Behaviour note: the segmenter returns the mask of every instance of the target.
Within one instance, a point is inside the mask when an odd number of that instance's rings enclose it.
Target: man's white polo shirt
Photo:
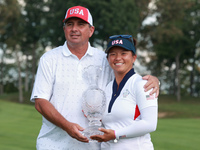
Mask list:
[[[113,74],[112,74],[104,52],[89,45],[88,49],[86,53],[80,60],[68,50],[66,43],[62,46],[60,46],[47,52],[41,57],[38,69],[34,86],[31,98],[31,101],[34,102],[34,98],[42,98],[50,101],[57,110],[69,121],[78,124],[84,128],[88,126],[88,121],[83,115],[81,106],[82,102],[82,93],[88,88],[88,84],[82,76],[84,68],[88,67],[89,65],[100,66],[102,67],[102,72],[99,81],[99,88],[104,90],[107,84],[111,80]],[[58,150],[63,149],[77,150],[86,149],[87,144],[80,142],[75,139],[71,138],[67,133],[58,127],[48,121],[43,117],[43,122],[42,127],[38,136],[37,143],[37,147],[43,149],[54,149]]]

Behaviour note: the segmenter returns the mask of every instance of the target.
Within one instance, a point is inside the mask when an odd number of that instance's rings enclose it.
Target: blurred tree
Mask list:
[[[109,0],[105,1],[102,1],[94,2],[94,6],[90,8],[93,14],[95,21],[95,25],[96,29],[95,34],[95,38],[105,40],[107,40],[110,35],[125,34],[130,34],[136,37],[138,32],[139,32],[140,22],[139,23],[140,19],[139,13],[140,15],[140,10],[138,10],[137,4],[135,1],[129,0],[125,1],[115,0]],[[97,6],[99,7],[95,7],[95,5]]]
[[[89,8],[94,20],[95,32],[90,41],[93,46],[99,45],[105,48],[107,39],[110,35],[119,34],[132,34],[135,38],[141,31],[143,35],[138,38],[139,43],[138,47],[141,51],[143,49],[148,51],[152,60],[149,64],[149,67],[153,75],[160,76],[169,84],[168,88],[171,94],[177,92],[177,98],[180,99],[181,90],[181,86],[187,89],[184,92],[190,87],[191,95],[198,93],[199,86],[195,83],[200,83],[199,74],[199,57],[198,48],[200,44],[199,39],[199,0],[168,0],[161,1],[157,0],[128,0],[124,1],[116,0],[100,0],[102,1],[86,0],[83,1],[79,0],[70,0],[66,1],[60,0],[55,1],[51,0],[24,0],[23,7],[19,7],[17,0],[3,0],[0,4],[0,48],[3,53],[1,54],[0,83],[0,93],[5,71],[8,65],[3,63],[3,59],[7,53],[6,51],[11,50],[13,55],[15,51],[17,56],[12,56],[17,60],[19,76],[20,78],[22,74],[25,79],[25,90],[27,91],[32,87],[37,66],[38,59],[47,47],[52,48],[63,44],[65,40],[63,29],[63,20],[67,9],[75,5],[81,5]],[[157,21],[153,24],[143,26],[143,20],[152,15],[157,16]],[[190,82],[180,82],[188,80],[188,74],[190,74]],[[19,86],[22,79],[18,78]],[[170,79],[166,77],[170,74]],[[21,89],[23,89],[21,84]]]
[[[6,70],[5,72],[7,66],[4,61],[5,59],[7,47],[5,43],[5,41],[8,37],[7,32],[6,32],[9,25],[9,23],[8,23],[11,17],[12,17],[12,13],[8,13],[9,11],[10,10],[6,7],[7,3],[4,1],[3,0],[0,4],[0,21],[1,19],[0,24],[0,53],[1,51],[0,55],[1,53],[0,60],[0,94],[3,94],[4,92],[4,80],[6,72]]]
[[[23,21],[21,17],[21,9],[19,5],[17,0],[7,0],[1,2],[1,23],[0,25],[4,27],[2,28],[1,32],[1,36],[0,37],[4,44],[3,45],[3,51],[4,55],[5,53],[4,49],[9,50],[7,49],[11,50],[14,55],[16,59],[16,64],[18,71],[18,82],[19,98],[19,102],[23,102],[23,89],[22,85],[21,68],[21,61],[19,57],[20,52],[20,40],[22,36],[22,28],[21,24]]]
[[[18,67],[19,77],[21,76],[22,71],[25,76],[25,90],[28,91],[30,87],[28,87],[31,77],[32,79],[32,86],[33,84],[34,76],[36,71],[37,63],[40,56],[44,51],[47,46],[53,47],[58,46],[64,43],[65,39],[62,26],[63,26],[62,20],[63,20],[67,9],[75,5],[81,5],[89,8],[92,14],[96,28],[95,35],[91,39],[91,44],[98,39],[103,42],[100,44],[103,46],[105,41],[109,35],[116,34],[132,34],[136,35],[139,29],[139,23],[140,11],[136,5],[142,5],[131,0],[124,2],[111,0],[109,1],[104,0],[102,1],[97,1],[87,0],[83,1],[79,0],[75,1],[71,0],[64,2],[61,0],[54,1],[50,0],[24,0],[23,7],[19,8],[18,1],[16,0],[9,0],[2,3],[3,5],[2,7],[7,11],[12,10],[4,13],[10,14],[10,17],[15,19],[10,19],[4,22],[6,24],[5,37],[9,36],[10,37],[1,43],[5,44],[6,42],[7,46],[5,49],[10,48],[16,52],[16,59]],[[20,67],[22,66],[21,61],[23,61],[24,68]],[[21,83],[22,79],[17,80]],[[143,0],[142,3],[148,3]],[[15,26],[12,25],[15,21]],[[22,85],[20,86],[22,90]],[[23,15],[23,18],[20,16]]]
[[[189,68],[190,66],[191,70],[189,70],[190,78],[190,82],[189,86],[190,90],[190,95],[193,96],[197,95],[195,91],[199,91],[200,90],[197,85],[200,83],[200,77],[199,79],[200,73],[199,69],[198,71],[198,66],[200,62],[200,52],[198,52],[198,48],[200,48],[200,8],[200,1],[198,0],[194,0],[190,7],[187,11],[185,18],[184,29],[183,31],[184,33],[188,38],[189,44],[189,49],[187,50],[191,51],[189,60],[186,61],[185,67],[186,71],[188,66]]]
[[[25,60],[23,61],[26,61],[25,72],[26,77],[25,78],[25,90],[29,92],[30,87],[28,86],[31,85],[31,89],[32,89],[34,81],[37,66],[38,60],[41,55],[44,51],[47,44],[45,35],[48,31],[49,33],[48,26],[45,15],[49,10],[48,6],[45,5],[47,5],[47,1],[43,0],[24,0],[25,4],[23,11],[24,23],[23,28],[24,26],[24,34],[22,42],[23,48],[22,46],[22,51],[25,56]]]
[[[124,1],[116,0],[103,0],[99,1],[87,0],[82,1],[80,0],[75,1],[71,0],[64,2],[62,0],[52,1],[54,0],[49,0],[47,3],[49,10],[45,15],[47,22],[48,26],[47,27],[49,32],[46,32],[45,36],[47,40],[46,42],[50,43],[54,46],[62,45],[65,39],[62,27],[63,24],[62,21],[64,18],[67,9],[72,6],[79,5],[87,7],[90,11],[93,17],[94,24],[95,28],[95,32],[90,41],[93,46],[93,42],[94,42],[104,47],[105,46],[104,41],[106,41],[110,35],[119,34],[131,34],[136,37],[137,33],[139,32],[142,21],[146,16],[148,12],[146,12],[149,1],[144,0],[138,1],[128,0]]]
[[[157,15],[157,21],[153,24],[148,25],[144,28],[143,32],[145,37],[152,42],[152,50],[153,50],[152,61],[150,64],[151,70],[153,70],[160,74],[167,70],[170,71],[175,71],[175,76],[174,80],[170,75],[168,82],[173,82],[176,88],[170,87],[168,88],[174,88],[176,93],[177,99],[179,102],[181,98],[181,84],[182,86],[181,79],[185,80],[181,76],[183,72],[184,64],[184,60],[187,60],[191,58],[192,54],[191,48],[196,49],[192,46],[196,44],[189,43],[191,42],[190,36],[189,38],[187,34],[191,33],[191,23],[188,19],[190,12],[187,11],[193,7],[194,1],[182,0],[183,1],[177,0],[165,0],[161,1],[157,0],[155,2],[156,9],[152,12]]]

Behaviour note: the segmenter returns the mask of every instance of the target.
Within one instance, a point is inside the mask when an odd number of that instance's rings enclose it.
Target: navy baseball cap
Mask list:
[[[105,51],[107,54],[111,48],[117,46],[124,48],[124,49],[132,51],[135,55],[136,53],[136,48],[135,48],[132,35],[112,35],[114,36],[110,36],[109,39],[110,40]]]

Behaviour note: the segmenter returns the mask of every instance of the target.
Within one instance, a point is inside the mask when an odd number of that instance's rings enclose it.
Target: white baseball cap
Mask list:
[[[70,8],[69,8],[66,13],[65,18],[63,21],[64,22],[66,22],[69,18],[76,17],[81,19],[85,21],[91,25],[92,27],[93,25],[93,20],[91,15],[88,9],[84,7],[80,6],[74,6]]]

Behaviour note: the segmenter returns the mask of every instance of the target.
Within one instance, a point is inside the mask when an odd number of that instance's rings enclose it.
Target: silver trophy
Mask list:
[[[86,68],[85,68],[83,73],[83,77],[88,81],[89,87],[83,94],[83,98],[82,109],[85,115],[89,121],[89,126],[83,131],[83,135],[87,137],[89,140],[89,142],[98,142],[95,140],[90,139],[90,136],[93,135],[101,135],[104,133],[98,130],[98,128],[102,126],[101,120],[106,107],[106,99],[104,91],[99,88],[98,85],[98,78],[101,73],[102,70],[101,67],[97,66],[90,66]]]

